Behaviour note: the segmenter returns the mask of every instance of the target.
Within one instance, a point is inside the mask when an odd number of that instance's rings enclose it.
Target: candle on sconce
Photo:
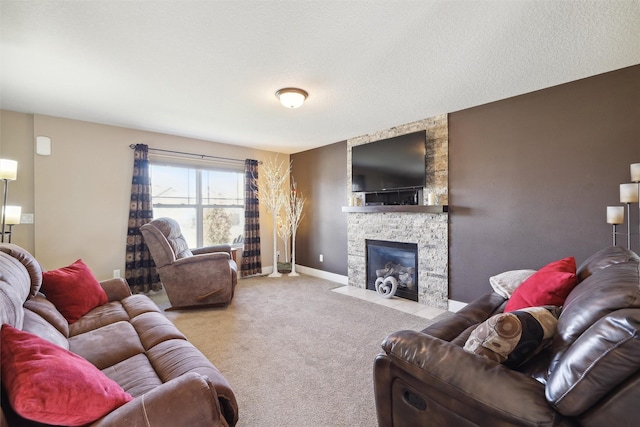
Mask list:
[[[620,184],[620,203],[638,203],[638,183],[628,183],[626,184]]]
[[[640,163],[635,163],[630,165],[631,179],[632,182],[640,182]]]
[[[607,223],[610,224],[619,225],[624,223],[624,206],[607,206]]]

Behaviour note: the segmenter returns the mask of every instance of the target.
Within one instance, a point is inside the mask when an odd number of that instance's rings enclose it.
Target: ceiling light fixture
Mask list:
[[[278,98],[284,107],[291,108],[297,108],[301,106],[304,102],[308,96],[307,92],[301,89],[295,88],[285,88],[278,90],[275,94]]]

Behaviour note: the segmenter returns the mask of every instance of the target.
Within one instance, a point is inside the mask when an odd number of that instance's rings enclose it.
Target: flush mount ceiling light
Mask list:
[[[296,88],[285,88],[278,90],[275,94],[278,98],[284,107],[291,108],[297,108],[301,106],[304,102],[308,95],[306,91]]]

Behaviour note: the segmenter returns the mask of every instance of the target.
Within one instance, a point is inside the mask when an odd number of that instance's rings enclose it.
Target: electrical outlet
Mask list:
[[[320,254],[319,257],[319,262],[323,262],[323,254]]]
[[[25,214],[21,214],[20,224],[33,224],[34,222],[34,214],[30,213],[23,213]]]
[[[113,269],[113,278],[118,278],[122,277],[120,275],[120,271],[119,269],[115,269],[114,271]]]

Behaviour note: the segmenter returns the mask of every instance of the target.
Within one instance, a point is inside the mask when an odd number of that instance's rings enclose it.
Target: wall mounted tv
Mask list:
[[[352,192],[377,192],[416,188],[424,188],[426,177],[425,157],[426,153],[426,131],[421,131],[360,145],[352,147]]]

